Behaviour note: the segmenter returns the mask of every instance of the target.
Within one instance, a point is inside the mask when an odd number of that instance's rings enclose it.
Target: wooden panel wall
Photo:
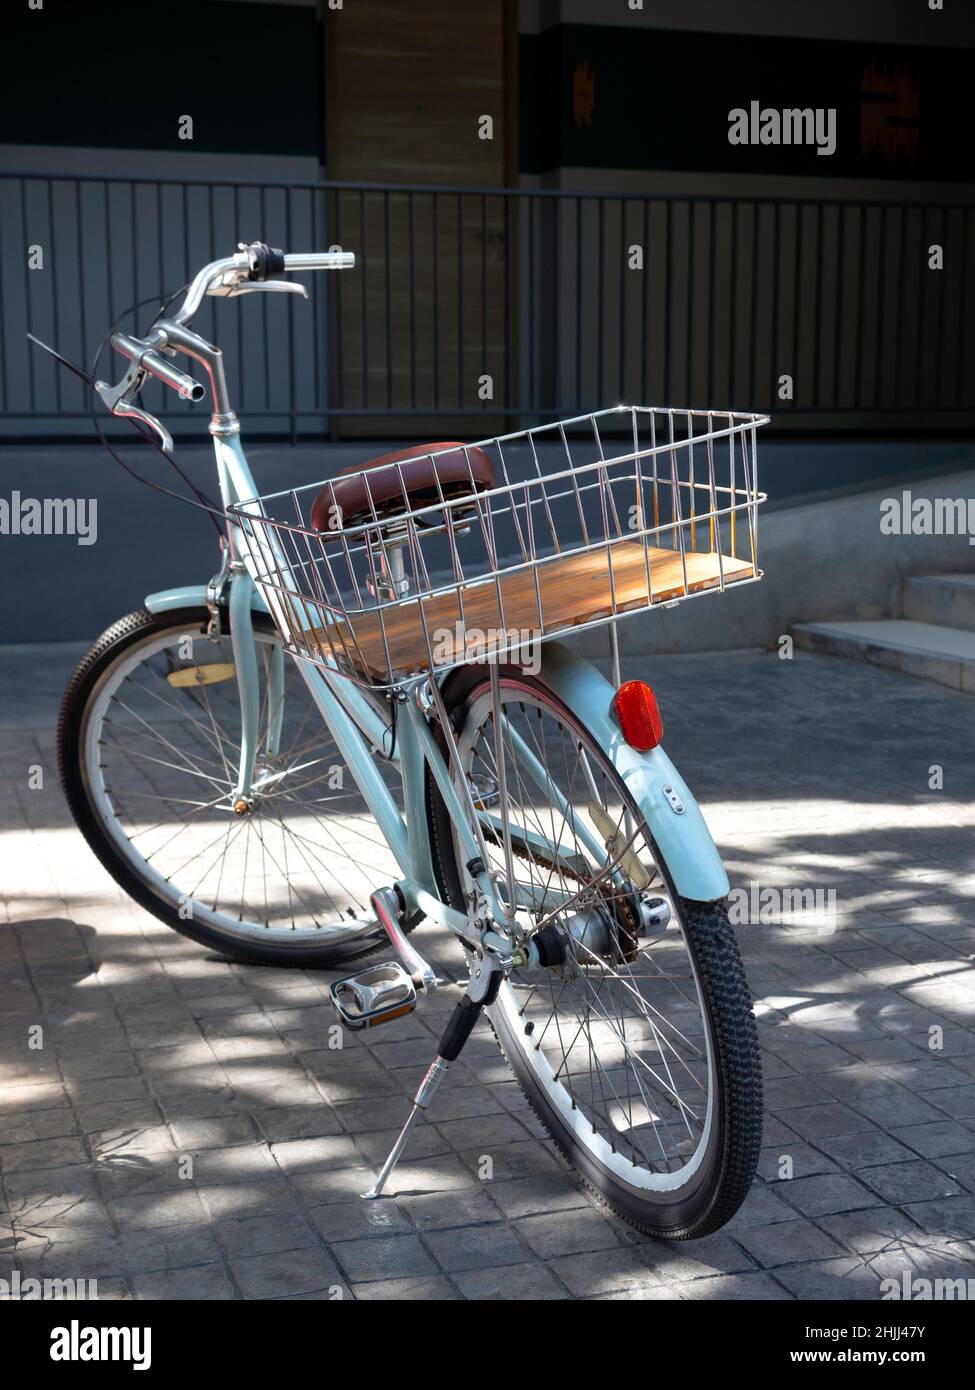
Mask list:
[[[506,4],[429,0],[414,5],[400,0],[348,0],[341,11],[326,10],[326,168],[329,179],[384,182],[495,185],[505,182],[506,118],[505,106]],[[484,112],[495,116],[495,139],[489,142],[477,139],[477,119]]]
[[[348,0],[341,11],[326,10],[326,171],[328,179],[414,185],[504,186],[514,154],[512,53],[517,20],[514,4],[430,0],[418,6],[398,0]],[[370,403],[389,405],[388,376],[393,373],[392,406],[408,404],[415,389],[419,400],[430,399],[434,361],[443,380],[442,404],[477,404],[477,378],[486,371],[495,378],[495,400],[503,394],[506,369],[504,340],[506,233],[502,200],[493,198],[483,212],[476,198],[465,199],[462,209],[443,201],[436,229],[431,199],[417,196],[409,210],[399,196],[388,206],[372,194],[360,206],[348,205],[341,228],[343,245],[361,255],[367,288],[365,308],[343,315],[341,359],[346,404],[354,405],[367,389]],[[447,437],[465,428],[458,421],[415,420],[410,433]],[[493,140],[478,139],[478,121],[486,113],[494,118]],[[403,433],[402,425],[369,424],[369,434]],[[346,423],[342,432],[361,432],[361,422]],[[494,419],[484,421],[482,433],[501,427]],[[484,314],[486,256],[490,287]],[[436,265],[436,310],[433,314],[434,261]],[[409,279],[411,247],[415,276]]]

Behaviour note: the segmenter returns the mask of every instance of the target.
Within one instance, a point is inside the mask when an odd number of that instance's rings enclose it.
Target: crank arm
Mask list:
[[[437,986],[437,977],[435,971],[414,948],[400,925],[399,901],[394,889],[379,889],[371,895],[371,905],[378,921],[382,926],[415,987],[425,992],[432,992]]]

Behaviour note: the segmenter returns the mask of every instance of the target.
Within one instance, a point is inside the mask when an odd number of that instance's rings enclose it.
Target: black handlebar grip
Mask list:
[[[283,273],[285,268],[285,258],[282,250],[270,247],[263,243],[254,243],[249,248],[251,264],[250,279],[254,281],[263,281]]]

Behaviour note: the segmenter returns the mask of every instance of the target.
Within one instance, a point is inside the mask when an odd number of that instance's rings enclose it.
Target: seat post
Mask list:
[[[376,577],[375,592],[374,596],[379,600],[384,601],[400,597],[408,592],[410,586],[406,571],[403,549],[405,545],[405,539],[391,539],[387,537],[380,549],[379,558],[380,572]],[[368,586],[372,588],[371,578]]]

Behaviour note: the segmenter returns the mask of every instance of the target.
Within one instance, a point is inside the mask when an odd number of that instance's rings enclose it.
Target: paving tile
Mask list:
[[[733,1239],[721,1233],[690,1241],[670,1242],[652,1239],[642,1240],[636,1251],[658,1275],[662,1283],[670,1286],[694,1279],[750,1271],[755,1268],[755,1260],[748,1252],[748,1232],[738,1233]],[[775,1223],[763,1229],[771,1233],[773,1239],[784,1242],[785,1238],[778,1232],[794,1228],[795,1222]]]
[[[496,1112],[454,1120],[445,1120],[435,1116],[436,1127],[453,1149],[462,1152],[469,1151],[476,1145],[480,1154],[491,1154],[497,1146],[503,1148],[525,1141],[527,1136],[525,1128],[518,1118],[505,1112]]]
[[[354,1146],[361,1160],[381,1168],[400,1133],[401,1125],[393,1129],[374,1130],[353,1137]],[[453,1151],[449,1142],[433,1124],[417,1124],[410,1140],[409,1157],[414,1160],[451,1155]]]
[[[736,1233],[735,1239],[760,1266],[767,1268],[839,1256],[844,1253],[844,1246],[811,1222],[799,1220],[762,1228],[754,1228]]]
[[[793,1183],[760,1184],[755,1183],[749,1193],[742,1206],[725,1228],[729,1232],[754,1226],[762,1226],[779,1222],[794,1220],[798,1214],[794,1206],[790,1205]],[[816,1181],[816,1178],[798,1181]],[[784,1201],[780,1193],[789,1199]]]
[[[931,1092],[932,1099],[937,1098],[935,1104],[905,1090],[899,1090],[897,1094],[884,1094],[876,1096],[867,1096],[857,1102],[858,1109],[873,1123],[886,1127],[902,1126],[943,1120],[945,1109],[952,1113],[947,1105],[942,1105],[941,1098],[950,1094],[950,1089]]]
[[[781,1267],[775,1270],[775,1278],[795,1297],[802,1300],[869,1301],[879,1300],[881,1279],[859,1258],[844,1257],[835,1259]]]
[[[528,1301],[566,1300],[570,1295],[546,1266],[533,1262],[518,1265],[461,1271],[455,1275],[455,1280],[465,1299],[473,1300]]]
[[[403,1195],[398,1198],[398,1207],[418,1231],[431,1231],[469,1225],[480,1225],[503,1220],[505,1214],[494,1199],[495,1193],[491,1185],[483,1184],[477,1189],[463,1189],[423,1195]],[[369,1202],[362,1204],[370,1207],[382,1206],[382,1203]]]
[[[758,1172],[766,1182],[773,1183],[797,1177],[803,1177],[836,1171],[838,1166],[833,1159],[813,1145],[799,1141],[785,1142],[761,1149]]]
[[[953,1196],[963,1189],[936,1166],[920,1160],[915,1160],[861,1169],[858,1175],[861,1180],[888,1203],[898,1205]]]
[[[924,1232],[941,1233],[956,1237],[968,1238],[975,1237],[975,1197],[966,1194],[958,1196],[906,1205],[904,1211]]]
[[[315,1232],[303,1218],[295,1214],[272,1214],[215,1223],[214,1232],[229,1258],[293,1250],[319,1244]]]
[[[79,1200],[89,1197],[94,1199],[99,1195],[92,1164],[75,1164],[66,1167],[36,1170],[26,1167],[3,1175],[3,1185],[12,1207],[18,1201],[37,1196],[56,1198],[70,1197]]]
[[[78,1117],[69,1108],[20,1113],[4,1117],[0,1131],[0,1171],[2,1171],[2,1148],[8,1145],[17,1146],[37,1141],[76,1136],[80,1128]]]
[[[133,1276],[132,1284],[137,1298],[152,1300],[230,1300],[239,1297],[226,1266],[219,1263],[160,1271]],[[100,1287],[99,1298],[103,1294]]]
[[[584,1191],[570,1173],[547,1175],[499,1182],[494,1180],[489,1186],[490,1196],[503,1213],[510,1218],[556,1212],[567,1212],[575,1208],[589,1208],[591,1204]]]
[[[253,1143],[258,1137],[253,1120],[247,1114],[230,1114],[225,1116],[172,1120],[171,1125],[176,1145],[183,1151],[223,1149],[231,1145]]]
[[[849,1134],[816,1139],[817,1146],[839,1167],[848,1170],[855,1170],[863,1167],[899,1161],[908,1161],[914,1156],[909,1148],[891,1135],[878,1128]]]
[[[287,1106],[275,1108],[262,1108],[254,1111],[252,1119],[268,1142],[291,1140],[314,1139],[343,1133],[342,1124],[335,1112],[323,1102],[316,1105]]]
[[[273,1143],[270,1147],[270,1153],[280,1169],[290,1174],[311,1171],[327,1171],[350,1167],[357,1161],[358,1155],[353,1139],[346,1135],[330,1135],[321,1137],[289,1140]]]
[[[246,1299],[285,1299],[299,1294],[326,1292],[333,1297],[333,1292],[347,1287],[347,1283],[332,1258],[321,1249],[309,1248],[234,1258],[230,1262],[230,1268],[235,1282]]]
[[[932,1094],[932,1100],[935,1105],[955,1118],[975,1121],[975,1083],[950,1088],[940,1089]]]
[[[812,1217],[873,1206],[882,1205],[882,1199],[876,1192],[867,1188],[851,1176],[842,1174],[829,1174],[820,1176],[795,1179],[783,1185],[788,1201],[804,1215]]]
[[[282,1178],[277,1179],[272,1178],[255,1182],[200,1184],[198,1191],[212,1220],[237,1220],[252,1216],[263,1216],[275,1214],[290,1214],[297,1210],[298,1196],[290,1184]]]
[[[31,1142],[0,1145],[0,1171],[5,1175],[24,1171],[33,1173],[45,1169],[59,1169],[70,1165],[87,1163],[88,1155],[84,1141],[81,1137],[71,1135],[50,1139],[39,1139]]]
[[[791,1123],[790,1112],[814,1105],[829,1103],[830,1092],[820,1084],[792,1076],[775,1080],[767,1084],[765,1098],[767,1109],[773,1114],[783,1114],[787,1123]]]
[[[452,1284],[444,1277],[418,1277],[374,1281],[351,1286],[352,1296],[359,1301],[408,1301],[424,1302],[457,1301],[460,1297]]]
[[[568,1220],[562,1213],[525,1217],[514,1224],[518,1234],[542,1259],[548,1260],[557,1256],[618,1247],[621,1242],[612,1225],[598,1212],[590,1210],[576,1210]]]
[[[578,1298],[589,1298],[597,1295],[652,1286],[661,1287],[660,1277],[630,1249],[620,1248],[608,1250],[599,1250],[555,1258],[550,1263],[551,1270],[566,1287],[572,1296]]]
[[[787,1122],[793,1130],[809,1141],[816,1142],[821,1138],[859,1132],[873,1128],[873,1121],[847,1106],[836,1102],[826,1104],[789,1110]]]
[[[357,1166],[335,1170],[297,1173],[289,1176],[286,1190],[310,1208],[333,1203],[347,1204],[361,1201],[363,1193],[371,1188],[377,1175],[378,1169]],[[391,1183],[391,1196],[397,1191],[397,1184]],[[399,1168],[393,1177],[399,1177]]]
[[[369,1236],[384,1236],[412,1233],[413,1227],[406,1211],[394,1200],[364,1200],[360,1198],[354,1202],[338,1202],[313,1208],[308,1211],[308,1219],[322,1238],[329,1244]]]
[[[817,1218],[817,1225],[848,1252],[865,1254],[882,1250],[900,1241],[911,1233],[917,1233],[919,1229],[915,1222],[905,1213],[890,1207],[877,1207],[829,1215],[822,1215]]]
[[[417,1195],[477,1188],[481,1186],[468,1167],[457,1156],[434,1156],[427,1159],[411,1159],[408,1154],[396,1167],[386,1189],[390,1195]],[[371,1186],[371,1179],[366,1186]]]
[[[452,1230],[431,1230],[425,1237],[427,1249],[440,1267],[450,1274],[462,1269],[490,1269],[500,1265],[516,1265],[531,1258],[531,1250],[519,1237],[516,1228],[499,1222],[489,1226],[459,1226]]]
[[[418,1275],[436,1274],[439,1268],[416,1235],[391,1235],[336,1242],[329,1247],[351,1283]]]
[[[975,1153],[970,1151],[966,1153],[939,1157],[934,1160],[934,1166],[955,1182],[959,1184],[970,1192],[975,1192]]]
[[[107,1142],[104,1137],[116,1132],[154,1131],[165,1140],[165,1146],[171,1146],[172,1140],[161,1127],[161,1117],[159,1107],[147,1094],[134,1099],[78,1106],[77,1111],[81,1126],[86,1135],[99,1137],[101,1143]]]
[[[460,1157],[472,1173],[492,1182],[501,1182],[528,1177],[549,1175],[565,1168],[551,1145],[526,1139],[522,1142],[488,1145],[465,1151]]]
[[[154,1193],[147,1197],[143,1196],[110,1201],[108,1207],[113,1219],[121,1230],[134,1230],[205,1221],[206,1213],[198,1193],[192,1190]]]
[[[787,1301],[795,1296],[779,1282],[776,1277],[764,1273],[756,1272],[699,1279],[677,1286],[677,1296],[682,1300],[719,1301]]]

